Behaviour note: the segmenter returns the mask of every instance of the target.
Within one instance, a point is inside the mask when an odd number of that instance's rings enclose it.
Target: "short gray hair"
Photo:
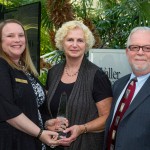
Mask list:
[[[132,29],[128,37],[126,45],[128,48],[130,44],[130,41],[132,34],[139,30],[142,31],[149,31],[150,33],[150,27],[142,26],[144,27],[140,26],[142,27],[136,27]]]

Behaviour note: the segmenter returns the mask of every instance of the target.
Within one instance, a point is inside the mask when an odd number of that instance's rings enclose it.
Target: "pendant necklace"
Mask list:
[[[67,67],[65,67],[65,72],[67,75],[67,76],[71,77],[76,76],[79,72],[79,70],[73,74],[69,74],[67,70]]]

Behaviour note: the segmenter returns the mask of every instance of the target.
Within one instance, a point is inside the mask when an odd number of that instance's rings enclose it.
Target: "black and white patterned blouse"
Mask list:
[[[29,72],[25,72],[26,75],[31,83],[32,86],[35,94],[36,95],[36,99],[38,111],[38,116],[40,127],[41,128],[43,129],[43,123],[40,111],[39,112],[39,108],[44,102],[45,98],[45,94],[42,87],[41,86]],[[46,150],[46,146],[42,143],[42,150]]]

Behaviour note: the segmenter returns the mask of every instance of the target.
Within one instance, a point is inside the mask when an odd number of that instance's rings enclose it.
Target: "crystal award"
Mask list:
[[[66,92],[63,92],[61,95],[58,109],[57,117],[62,118],[66,118],[66,114],[67,100],[67,96]],[[62,131],[57,132],[59,133],[59,137],[57,138],[61,139],[61,137],[66,137],[67,135],[67,133],[65,133]]]

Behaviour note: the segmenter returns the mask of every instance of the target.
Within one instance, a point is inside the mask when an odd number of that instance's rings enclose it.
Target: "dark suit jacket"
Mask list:
[[[150,150],[150,76],[145,83],[132,102],[128,109],[125,113],[118,127],[118,130],[116,136],[116,143],[115,150]],[[116,102],[123,89],[127,83],[131,75],[127,75],[116,81],[113,87],[113,103],[111,109],[111,111],[106,123],[105,135],[105,139],[104,150],[106,150],[107,145],[106,140],[107,142],[107,137],[113,114]]]
[[[16,129],[7,123],[6,120],[16,117],[22,113],[23,113],[31,120],[36,124],[39,125],[38,112],[36,98],[36,96],[34,92],[31,84],[26,75],[21,71],[12,68],[6,61],[1,58],[0,59],[0,150],[5,150],[3,149],[12,150],[41,150],[41,142],[37,139]],[[26,81],[27,82],[22,82],[22,81]]]

